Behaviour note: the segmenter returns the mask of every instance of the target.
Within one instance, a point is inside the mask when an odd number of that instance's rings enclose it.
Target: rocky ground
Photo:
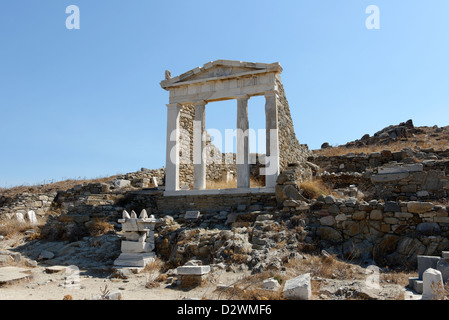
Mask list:
[[[387,300],[420,299],[407,290],[408,278],[416,276],[416,271],[390,270],[386,265],[373,270],[374,261],[361,255],[352,260],[341,260],[342,254],[332,250],[322,251],[319,244],[315,242],[305,213],[318,204],[340,211],[351,216],[356,207],[379,206],[359,200],[359,190],[352,186],[341,194],[344,199],[332,198],[331,206],[323,195],[321,200],[302,192],[297,200],[285,200],[283,210],[269,206],[251,207],[243,211],[231,212],[223,211],[218,214],[203,215],[197,223],[184,221],[181,213],[173,216],[161,214],[157,218],[155,238],[157,261],[143,270],[115,269],[113,263],[120,253],[121,234],[119,225],[114,222],[97,235],[78,234],[75,221],[66,221],[55,214],[52,224],[42,221],[42,227],[21,227],[11,232],[0,223],[0,300],[33,299],[51,300],[72,299],[104,299],[111,293],[111,299],[142,300],[217,299],[284,299],[282,289],[286,281],[299,275],[310,273],[312,280],[312,299],[317,300]],[[446,157],[445,152],[435,155],[429,148],[444,150],[449,141],[449,128],[427,127],[414,127],[412,120],[395,126],[390,126],[381,130],[372,136],[366,135],[360,139],[335,148],[323,143],[323,149],[313,151],[318,155],[329,155],[401,149],[405,146],[415,148],[409,159],[419,159],[418,149],[427,157]],[[200,287],[182,288],[175,268],[193,260],[212,266],[211,271]],[[43,188],[52,191],[65,190],[73,187],[74,181],[31,188],[19,187],[1,191],[4,203],[13,196],[26,192],[39,194]],[[348,174],[350,163],[358,176],[356,158],[348,158],[343,167],[340,162],[328,164],[329,168],[336,167],[336,172]],[[275,279],[279,285],[276,290],[265,290],[263,281],[269,278]],[[324,226],[330,224],[326,219],[333,216],[324,216],[317,225]],[[441,203],[441,211],[446,215],[438,219],[447,219],[446,203]],[[362,178],[351,176],[351,183],[355,184]],[[50,202],[38,196],[34,202]],[[108,177],[95,182],[111,182]],[[447,236],[443,236],[434,239],[447,241]],[[77,213],[69,217],[85,218]],[[291,210],[285,201],[292,202]],[[326,226],[319,230],[332,230]],[[45,215],[52,213],[51,206]],[[321,159],[325,165],[329,159]],[[333,193],[340,189],[328,190]]]
[[[247,266],[247,261],[237,261],[239,255],[233,255],[230,259],[232,253],[223,251],[247,247],[249,242],[239,235],[246,234],[220,230],[203,230],[189,236],[191,240],[200,240],[199,233],[204,237],[216,237],[215,241],[228,240],[232,239],[233,245],[221,245],[222,251],[216,254],[215,263],[211,264],[212,270],[201,286],[185,288],[180,285],[173,263],[163,258],[158,258],[155,263],[144,269],[113,269],[113,260],[118,256],[120,239],[114,232],[96,237],[86,237],[76,242],[31,240],[28,232],[0,241],[0,300],[21,300],[104,299],[107,290],[116,298],[131,300],[232,299],[283,299],[282,286],[286,280],[305,273],[312,273],[312,300],[335,300],[358,299],[394,300],[411,299],[406,290],[407,279],[410,274],[389,272],[385,269],[379,270],[378,287],[369,285],[376,275],[370,267],[341,261],[324,252],[317,254],[299,254],[290,257],[288,262],[281,263],[280,259],[285,259],[285,255],[255,250],[254,259],[260,258],[251,271]],[[264,290],[262,282],[268,278],[275,278],[279,283],[279,288],[274,291]],[[172,225],[172,232],[181,228],[179,225]],[[187,247],[174,252],[173,255],[180,254]],[[262,262],[264,271],[256,272]]]

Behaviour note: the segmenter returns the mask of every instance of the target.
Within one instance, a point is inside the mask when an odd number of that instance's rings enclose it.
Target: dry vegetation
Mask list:
[[[441,283],[433,283],[431,286],[431,288],[434,294],[434,296],[433,300],[449,300],[449,282],[446,283],[446,284],[442,286]]]
[[[157,287],[159,287],[161,282],[165,281],[166,280],[166,276],[161,276],[160,273],[163,269],[164,267],[164,263],[161,259],[157,258],[155,260],[147,264],[142,272],[146,275],[145,276],[146,280],[145,287],[149,289]]]
[[[26,231],[34,231],[34,233],[31,233],[30,238],[31,240],[36,237],[39,233],[40,227],[46,222],[41,220],[39,225],[32,225],[28,222],[20,222],[15,219],[9,219],[7,220],[0,220],[0,235],[4,236],[6,240],[7,239],[22,238]]]
[[[89,235],[95,237],[103,235],[109,233],[109,232],[114,230],[114,226],[106,221],[105,219],[96,218],[86,223],[86,228]]]
[[[290,261],[285,265],[286,271],[282,273],[273,271],[265,271],[261,273],[247,276],[236,282],[224,289],[220,288],[219,298],[239,300],[283,300],[284,298],[282,293],[286,280],[291,279],[299,275],[310,273],[311,279],[312,299],[318,299],[321,293],[322,279],[331,279],[345,281],[365,281],[368,275],[358,265],[354,265],[337,259],[336,257],[328,255],[312,255],[306,254],[304,259],[296,259]],[[380,282],[386,284],[397,284],[403,287],[407,286],[409,278],[412,274],[400,272],[380,273]],[[263,280],[273,277],[280,285],[279,289],[272,291],[262,289]],[[446,291],[441,290],[441,296],[448,297],[449,291],[447,286]],[[360,297],[351,299],[363,299],[363,294]],[[400,300],[404,297],[398,296],[397,299]]]
[[[304,196],[309,199],[316,199],[318,196],[323,195],[328,195],[332,194],[332,189],[327,185],[319,178],[313,178],[311,179],[303,182],[299,182],[299,186],[302,191],[303,189],[303,196]]]
[[[217,289],[221,291],[217,299],[219,299],[224,297],[229,300],[283,300],[282,291],[282,286],[278,290],[272,291],[262,289],[262,284],[265,279],[271,278],[275,278],[281,285],[284,281],[284,278],[280,275],[272,272],[266,271],[261,273],[245,277],[235,283],[227,288],[223,289]]]
[[[17,186],[10,188],[0,188],[0,196],[12,197],[13,196],[24,193],[30,193],[34,194],[39,193],[44,193],[60,191],[65,191],[72,188],[76,185],[87,183],[107,183],[113,180],[119,176],[116,176],[96,178],[94,179],[69,179],[62,181],[56,182],[52,182],[47,184],[25,185]]]
[[[218,189],[225,189],[236,188],[237,186],[237,182],[235,178],[228,181],[221,180],[217,181],[207,181],[207,185],[206,188],[211,190]],[[250,182],[250,186],[251,188],[264,187],[264,183],[261,181],[253,179],[251,179]]]

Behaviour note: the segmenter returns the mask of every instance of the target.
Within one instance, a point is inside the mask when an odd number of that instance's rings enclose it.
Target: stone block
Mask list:
[[[338,231],[331,227],[326,226],[322,226],[317,229],[317,233],[319,237],[323,240],[327,240],[331,241],[338,242],[342,241],[343,239],[342,235]]]
[[[445,259],[439,259],[438,263],[437,261],[436,270],[438,270],[440,273],[441,271],[442,279],[446,283],[449,278],[449,261]]]
[[[397,212],[401,210],[399,204],[396,202],[390,201],[386,201],[385,204],[384,208],[384,212]]]
[[[434,217],[433,220],[434,222],[439,223],[449,223],[449,217]]]
[[[121,246],[121,251],[124,253],[141,253],[150,252],[154,250],[154,245],[150,243],[146,242],[125,241],[122,241]]]
[[[357,211],[353,213],[352,218],[354,220],[362,220],[366,218],[366,212],[364,211]]]
[[[436,297],[435,296],[435,291],[433,291],[439,287],[441,288],[443,287],[443,283],[442,276],[441,272],[432,268],[429,268],[423,272],[423,292],[422,299],[425,300],[431,300]]]
[[[306,273],[308,274],[301,275],[295,278],[287,280],[283,290],[283,294],[286,299],[299,300],[310,300],[311,296],[311,278],[310,273]]]
[[[413,213],[424,213],[432,210],[434,206],[433,203],[427,202],[425,202],[411,201],[407,203],[407,208],[408,212]]]
[[[139,231],[139,229],[137,223],[137,219],[133,218],[134,219],[129,219],[122,223],[122,231],[127,232],[135,232]]]
[[[383,212],[380,210],[372,210],[370,213],[370,220],[382,220],[383,218]]]
[[[131,181],[123,179],[119,179],[114,181],[114,187],[117,188],[123,188],[131,186]]]
[[[415,193],[417,189],[417,186],[414,184],[406,184],[408,185],[401,186],[400,191],[403,193]]]
[[[408,212],[395,212],[394,217],[397,218],[412,218],[413,216],[413,214]]]
[[[182,266],[177,268],[177,274],[182,276],[183,275],[195,275],[199,276],[207,274],[210,272],[210,266],[208,265],[204,266]]]
[[[384,220],[385,223],[390,224],[396,224],[400,221],[396,218],[392,217],[385,217]]]
[[[329,216],[322,217],[319,221],[320,221],[321,225],[326,226],[333,226],[336,222],[334,217],[329,215]]]
[[[137,241],[144,242],[146,239],[146,233],[144,233],[133,231],[126,231],[128,232],[124,232],[124,237],[125,235],[126,240],[131,241]]]
[[[200,211],[186,211],[184,218],[184,219],[188,220],[189,219],[194,219],[192,220],[198,219],[200,215]]]
[[[114,261],[114,265],[116,266],[137,267],[144,267],[149,263],[155,260],[155,254],[156,253],[153,252],[149,253],[123,253]]]
[[[416,193],[418,198],[428,197],[429,196],[429,192],[427,191],[419,191]]]
[[[418,277],[421,281],[424,278],[422,278],[424,271],[430,268],[436,269],[437,268],[437,264],[440,259],[440,257],[434,256],[430,256],[418,255],[417,257],[418,271]]]
[[[18,221],[20,223],[25,223],[25,221],[23,213],[17,212],[14,217],[16,221]]]
[[[26,215],[28,222],[32,225],[37,225],[38,223],[35,212],[31,210],[32,211],[28,211]]]
[[[276,279],[272,278],[268,278],[270,279],[265,279],[263,282],[263,289],[266,290],[270,290],[274,291],[280,288],[280,284],[279,283]]]
[[[423,281],[418,278],[414,277],[410,277],[409,280],[409,288],[410,288],[415,292],[419,294],[422,294],[423,292]]]
[[[428,236],[435,235],[440,233],[440,228],[438,224],[437,223],[433,223],[425,222],[417,225],[416,230],[421,233]]]
[[[361,233],[362,229],[360,223],[356,221],[346,221],[342,223],[343,227],[343,233],[348,236],[354,236],[360,233]]]
[[[380,183],[396,181],[406,178],[409,176],[409,172],[402,172],[400,173],[378,174],[371,176],[371,179],[372,183]]]

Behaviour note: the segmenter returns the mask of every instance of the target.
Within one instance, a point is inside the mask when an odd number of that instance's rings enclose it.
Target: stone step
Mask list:
[[[422,294],[423,292],[423,280],[418,279],[420,278],[415,278],[411,277],[410,279],[409,277],[409,288],[413,290],[415,292],[419,294]]]
[[[16,267],[3,267],[1,268],[0,269],[0,286],[13,283],[17,281],[23,280],[27,280],[31,279],[32,275],[31,276],[31,271],[28,269]]]

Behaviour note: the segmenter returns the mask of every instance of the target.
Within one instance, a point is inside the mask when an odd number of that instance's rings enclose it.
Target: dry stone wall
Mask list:
[[[324,249],[330,253],[335,254],[350,260],[373,260],[379,264],[395,267],[416,267],[416,255],[436,255],[449,248],[449,220],[447,207],[427,202],[410,201],[406,202],[382,202],[375,200],[369,202],[356,200],[355,198],[337,199],[332,196],[322,196],[310,204],[298,202],[294,208],[290,206],[284,207],[283,211],[293,213],[303,219],[305,227],[320,245]]]
[[[298,178],[301,181],[306,180],[312,176],[312,170],[307,164],[307,159],[311,154],[306,145],[300,144],[295,134],[294,127],[289,105],[285,93],[284,88],[280,79],[277,79],[277,84],[279,92],[278,99],[278,124],[279,132],[280,168],[281,173],[290,164],[298,164],[300,172]]]
[[[55,196],[56,196],[56,192],[52,192],[50,193],[40,194],[26,193],[22,193],[17,195],[13,197],[1,196],[0,199],[0,218],[3,217],[9,218],[13,217],[17,213],[21,213],[25,215],[28,211],[33,211],[39,216],[43,216],[51,210]]]
[[[180,156],[179,179],[181,188],[192,189],[194,181],[193,150],[193,121],[195,118],[195,108],[191,105],[184,105],[181,110],[180,115],[180,123],[181,133],[179,139]],[[212,143],[209,134],[206,141],[206,152],[207,156],[206,165],[206,177],[207,181],[219,181],[223,179],[223,171],[236,173],[236,164],[235,154],[224,154]]]
[[[313,156],[308,159],[320,167],[320,171],[317,175],[324,181],[329,183],[333,188],[340,188],[354,185],[362,189],[365,195],[365,200],[374,199],[382,199],[387,201],[443,200],[448,197],[449,183],[449,160],[446,158],[448,151],[434,152],[414,152],[408,148],[398,152],[383,151],[365,155],[323,156]]]

